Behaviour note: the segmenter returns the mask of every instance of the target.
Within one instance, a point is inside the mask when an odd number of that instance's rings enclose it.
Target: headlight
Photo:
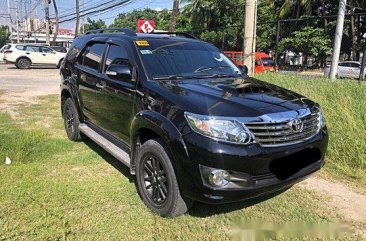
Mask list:
[[[254,140],[253,136],[249,130],[242,124],[235,120],[231,120],[223,118],[217,117],[207,116],[190,113],[185,112],[185,116],[191,128],[196,132],[202,135],[212,138],[224,141],[233,143],[246,144],[253,142]]]
[[[326,123],[323,113],[322,109],[319,105],[318,109],[319,117],[319,124],[320,128],[321,128],[325,127]]]

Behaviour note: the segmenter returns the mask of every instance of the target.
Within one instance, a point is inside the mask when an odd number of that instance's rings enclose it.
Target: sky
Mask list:
[[[90,16],[91,19],[101,19],[105,21],[107,25],[111,24],[116,16],[120,13],[133,11],[135,9],[139,9],[150,8],[160,10],[165,8],[172,9],[173,4],[173,0],[132,0],[132,2],[127,5],[117,7],[110,11],[96,15]],[[19,2],[24,1],[22,2],[32,3],[32,7],[39,3],[38,7],[34,9],[32,14],[43,20],[44,18],[44,5],[43,7],[44,0],[18,0]],[[59,15],[62,15],[66,11],[70,11],[70,9],[75,9],[75,0],[56,0],[58,7]],[[84,1],[84,7],[87,8],[101,2],[105,2],[108,0],[79,0],[80,2],[80,9],[83,10],[83,1]],[[0,16],[7,13],[7,0],[0,0]],[[75,21],[71,21],[69,22],[61,23],[59,28],[75,29]],[[0,24],[7,24],[7,19],[3,17],[0,17]],[[50,17],[54,17],[54,12],[53,5],[50,5]],[[15,16],[15,10],[13,9],[11,14],[14,22]],[[15,0],[10,0],[12,8],[14,8]]]

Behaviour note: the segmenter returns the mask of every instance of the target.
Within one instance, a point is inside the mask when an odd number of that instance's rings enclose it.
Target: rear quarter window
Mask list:
[[[25,47],[24,45],[16,45],[15,48],[19,50],[22,50],[23,51]]]

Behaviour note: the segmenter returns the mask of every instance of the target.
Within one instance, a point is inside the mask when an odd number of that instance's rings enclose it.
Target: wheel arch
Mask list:
[[[32,65],[32,60],[27,56],[19,56],[15,61],[16,64],[18,61],[19,60],[25,58],[23,59],[28,59]]]
[[[131,173],[135,173],[136,162],[137,160],[139,147],[145,142],[150,139],[159,138],[166,144],[169,149],[169,153],[172,157],[172,164],[176,172],[179,172],[180,168],[180,160],[187,160],[188,156],[187,150],[183,139],[179,131],[170,120],[158,113],[150,111],[144,110],[146,111],[139,112],[134,118],[132,122],[130,131],[131,141]],[[177,177],[179,181],[179,177],[177,176]]]
[[[71,83],[67,80],[66,80],[62,83],[61,88],[61,96],[60,101],[61,101],[60,105],[62,117],[63,115],[63,110],[64,104],[67,98],[72,98],[72,99],[74,102],[78,112],[80,118],[83,118],[82,112],[80,106],[79,98],[76,90]]]

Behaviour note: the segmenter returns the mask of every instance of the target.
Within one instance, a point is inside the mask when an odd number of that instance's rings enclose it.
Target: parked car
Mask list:
[[[16,67],[20,69],[27,69],[34,65],[53,65],[59,67],[61,63],[64,58],[66,53],[61,53],[54,50],[49,47],[44,45],[28,44],[9,44],[10,46],[5,52],[5,60],[9,63],[15,64]]]
[[[132,175],[136,175],[137,188],[144,203],[152,210],[162,216],[176,216],[186,212],[195,201],[214,204],[233,202],[256,197],[288,188],[323,167],[328,140],[327,128],[320,106],[304,96],[242,74],[238,67],[218,49],[212,45],[185,34],[173,33],[137,34],[133,30],[123,28],[112,34],[108,29],[91,31],[75,39],[61,67],[61,108],[66,132],[69,139],[78,141],[88,137],[128,167]]]
[[[359,78],[361,69],[361,63],[356,61],[342,61],[344,62],[339,62],[338,67],[337,74],[336,74],[338,78]],[[331,65],[329,63],[324,69],[324,75],[329,77]]]
[[[254,73],[259,74],[257,73],[262,73],[266,71],[278,72],[278,67],[275,63],[272,57],[267,54],[263,52],[255,52],[255,62]],[[225,55],[230,58],[239,66],[243,66],[243,61],[242,56],[243,58],[243,52],[237,51],[224,51]]]
[[[64,53],[67,53],[67,49],[65,47],[59,46],[51,46],[49,47],[58,52]]]
[[[10,46],[8,45],[4,45],[4,46],[0,48],[0,61],[4,61],[5,63],[5,53],[4,55],[5,50]]]

